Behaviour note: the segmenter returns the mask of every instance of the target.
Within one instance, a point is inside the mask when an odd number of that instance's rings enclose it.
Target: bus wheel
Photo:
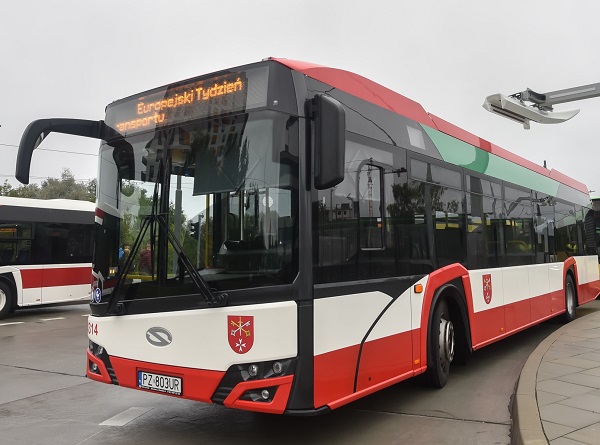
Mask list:
[[[455,339],[454,326],[451,320],[447,303],[442,300],[436,306],[433,314],[431,330],[431,335],[429,341],[429,352],[428,367],[427,371],[430,383],[434,387],[441,388],[445,386],[449,376],[451,363],[454,357],[455,347]]]
[[[13,300],[12,293],[9,286],[1,281],[0,284],[0,319],[6,316],[10,312],[12,308]]]
[[[568,323],[572,321],[575,317],[576,311],[576,298],[575,287],[573,279],[571,275],[567,274],[565,281],[565,299],[566,311],[563,315],[563,322]]]

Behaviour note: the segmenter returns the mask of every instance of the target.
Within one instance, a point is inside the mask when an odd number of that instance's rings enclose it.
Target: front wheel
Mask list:
[[[428,367],[427,371],[430,384],[435,387],[441,388],[445,386],[449,376],[451,363],[454,358],[455,346],[455,337],[454,326],[451,320],[447,303],[442,300],[436,306],[433,314],[428,349]]]
[[[573,279],[571,275],[567,275],[565,281],[565,299],[566,311],[563,315],[563,322],[568,323],[572,321],[575,317],[576,313],[576,298],[575,285]]]
[[[13,303],[13,297],[10,288],[6,283],[0,282],[0,319],[4,318],[7,314],[11,311]]]

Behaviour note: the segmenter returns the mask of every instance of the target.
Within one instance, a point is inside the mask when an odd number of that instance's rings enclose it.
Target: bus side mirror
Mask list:
[[[52,132],[102,139],[112,131],[105,126],[103,121],[96,121],[73,119],[62,119],[44,119],[33,121],[25,130],[20,142],[17,158],[15,176],[17,180],[24,184],[28,184],[29,182],[31,160],[33,151],[37,148],[44,138]]]
[[[315,188],[321,190],[333,187],[342,182],[344,178],[345,154],[345,112],[341,103],[329,96],[322,94],[317,94],[313,100],[314,110],[315,143],[314,158],[314,180]]]

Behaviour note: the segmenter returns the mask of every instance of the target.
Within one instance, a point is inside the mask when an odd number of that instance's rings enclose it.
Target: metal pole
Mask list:
[[[209,265],[209,237],[210,215],[210,207],[209,209],[210,201],[209,194],[207,194],[206,197],[206,222],[205,224],[206,228],[205,251],[205,267],[206,269]]]
[[[180,242],[182,242],[181,237],[181,225],[182,203],[182,180],[180,174],[177,177],[177,187],[175,197],[175,203],[174,226],[174,235],[176,239]],[[177,255],[173,255],[172,263],[173,273],[177,271],[178,266],[178,262]]]

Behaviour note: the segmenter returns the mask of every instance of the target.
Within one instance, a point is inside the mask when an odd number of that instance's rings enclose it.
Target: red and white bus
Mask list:
[[[18,307],[67,302],[88,299],[90,294],[92,256],[94,241],[94,226],[95,204],[90,202],[64,199],[56,199],[46,200],[0,196],[0,319]]]
[[[95,250],[92,313],[89,319],[88,377],[97,381],[252,411],[305,415],[326,412],[408,378],[425,373],[434,386],[445,386],[452,363],[464,362],[472,351],[557,315],[571,321],[578,306],[598,297],[600,282],[593,219],[587,187],[562,173],[540,167],[425,111],[418,103],[351,72],[284,59],[270,59],[150,90],[109,104],[104,121],[49,119],[32,122],[23,136],[17,162],[17,178],[26,184],[33,150],[39,137],[53,131],[101,139],[97,205],[98,239]],[[118,248],[125,243],[132,247],[128,259],[119,261]]]

